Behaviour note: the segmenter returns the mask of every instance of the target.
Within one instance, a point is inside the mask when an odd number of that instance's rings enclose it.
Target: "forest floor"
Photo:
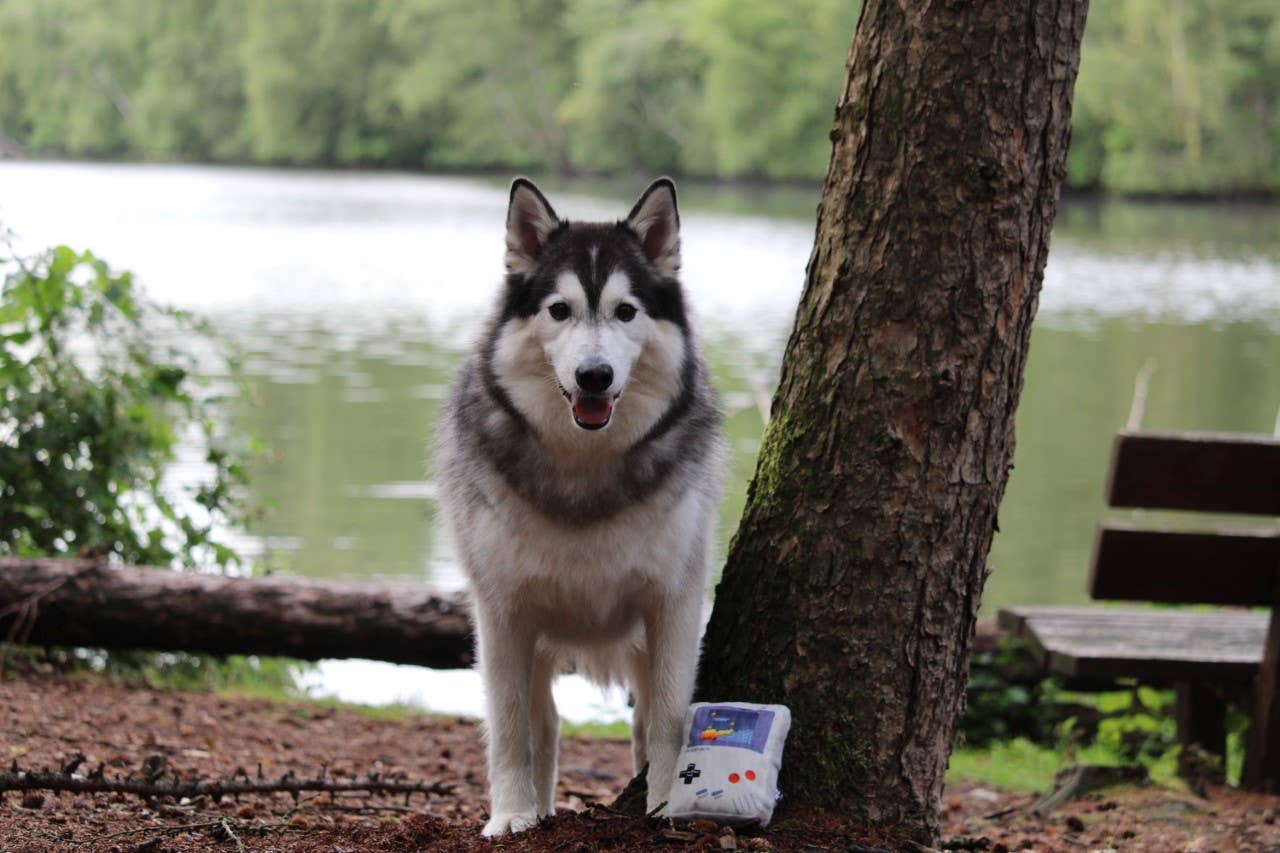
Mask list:
[[[81,676],[27,675],[0,681],[0,763],[24,770],[56,769],[79,751],[88,769],[103,764],[108,776],[138,773],[151,756],[161,756],[181,777],[222,778],[244,769],[250,774],[316,776],[321,770],[337,780],[367,774],[449,783],[448,795],[393,797],[265,794],[213,801],[144,800],[122,794],[5,793],[0,798],[0,851],[462,851],[559,851],[701,849],[839,851],[893,847],[889,840],[848,825],[841,817],[790,808],[783,802],[768,830],[737,833],[708,824],[690,828],[655,819],[623,817],[605,807],[628,780],[630,751],[625,740],[571,737],[562,742],[559,813],[534,831],[494,843],[480,838],[485,802],[482,735],[475,721],[414,714],[380,715],[356,708],[309,702],[282,702],[205,693],[160,691]],[[946,849],[1068,851],[1111,849],[1142,851],[1280,850],[1280,799],[1211,786],[1207,798],[1153,785],[1105,789],[1068,803],[1041,820],[1030,812],[1033,794],[1001,791],[973,782],[950,784],[944,795],[943,839]]]

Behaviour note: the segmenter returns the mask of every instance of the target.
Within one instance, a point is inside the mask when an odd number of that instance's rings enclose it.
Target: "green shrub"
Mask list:
[[[95,255],[60,246],[34,258],[20,258],[0,233],[0,544],[0,556],[95,556],[128,563],[175,568],[223,569],[234,563],[247,573],[251,568],[219,538],[219,532],[247,523],[244,459],[256,449],[251,439],[231,433],[220,418],[219,399],[196,371],[200,355],[233,366],[209,328],[182,311],[161,307],[143,297],[129,272],[116,272]],[[223,660],[201,655],[138,651],[54,650],[40,654],[46,663],[65,670],[82,668],[166,688],[266,686],[281,692],[292,691],[303,665],[291,660],[236,656]],[[183,439],[204,448],[204,476],[179,490],[164,479]]]
[[[216,402],[195,375],[197,347],[215,350],[210,332],[186,313],[153,305],[141,295],[130,273],[117,273],[95,255],[60,246],[33,259],[19,258],[8,240],[0,244],[3,301],[0,305],[0,554],[29,556],[86,554],[109,556],[131,563],[165,566],[227,565],[239,559],[217,536],[215,531],[242,520],[243,457],[250,449],[248,441],[229,442],[217,415]],[[163,477],[184,433],[204,443],[207,472],[185,495],[168,486]]]

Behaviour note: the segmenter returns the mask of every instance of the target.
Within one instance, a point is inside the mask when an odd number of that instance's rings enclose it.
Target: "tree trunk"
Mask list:
[[[987,571],[986,561],[1013,454],[1014,418],[1070,134],[1070,106],[1088,0],[988,0],[982,3],[868,2],[864,2],[832,135],[834,144],[803,293],[745,512],[730,552],[705,640],[699,696],[711,699],[786,703],[795,716],[781,782],[788,799],[842,811],[867,823],[899,827],[903,837],[931,845],[937,837],[939,801],[956,719],[963,708],[969,644]]]
[[[470,667],[474,646],[462,597],[443,597],[411,585],[349,583],[276,576],[237,578],[134,567],[111,567],[91,561],[32,559],[0,559],[0,639],[27,644],[195,652],[219,655],[236,654],[278,655],[311,660],[326,658],[363,658],[441,668]]]

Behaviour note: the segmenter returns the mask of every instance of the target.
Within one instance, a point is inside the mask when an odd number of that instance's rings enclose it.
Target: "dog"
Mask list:
[[[556,674],[572,669],[602,684],[623,683],[634,699],[632,754],[637,774],[647,765],[648,805],[652,811],[666,801],[694,686],[710,557],[726,455],[719,404],[701,354],[678,273],[681,262],[676,186],[666,177],[650,184],[624,220],[604,223],[564,222],[533,183],[521,177],[511,186],[506,223],[505,281],[484,332],[456,380],[437,432],[437,471],[443,506],[469,585],[486,701],[490,808],[485,837],[521,832],[555,811],[559,722],[550,686]]]

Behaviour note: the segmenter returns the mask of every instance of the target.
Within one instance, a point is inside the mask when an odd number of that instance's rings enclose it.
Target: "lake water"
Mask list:
[[[242,348],[250,387],[229,415],[270,449],[253,469],[253,498],[270,506],[258,528],[235,536],[239,548],[292,572],[319,577],[392,576],[455,589],[462,580],[438,521],[429,469],[429,436],[450,379],[500,280],[506,181],[399,174],[132,165],[12,163],[0,163],[0,219],[28,250],[64,241],[134,271],[154,299],[203,313]],[[1143,425],[1151,428],[1273,432],[1280,407],[1280,206],[1240,206],[1067,203],[1058,218],[1018,416],[1016,465],[1002,509],[983,610],[1010,603],[1083,602],[1094,527],[1105,514],[1102,491],[1111,438],[1128,417],[1136,373],[1150,360],[1155,364]],[[688,188],[681,193],[686,286],[700,320],[717,384],[723,393],[734,456],[720,528],[726,543],[742,507],[762,426],[760,403],[770,398],[811,246],[817,191]],[[472,672],[428,675],[357,662],[321,666],[319,686],[365,702],[410,698],[440,710],[476,712],[479,697]],[[617,218],[625,213],[642,184],[548,182],[543,185],[560,213],[575,218]],[[625,714],[617,694],[604,697],[568,679],[558,695],[569,716],[596,717]],[[197,466],[194,448],[179,465]]]

